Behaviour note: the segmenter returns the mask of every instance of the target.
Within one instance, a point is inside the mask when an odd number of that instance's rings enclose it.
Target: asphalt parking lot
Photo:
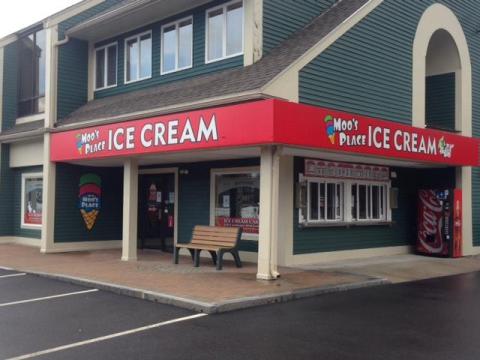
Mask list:
[[[197,314],[170,306],[150,302],[7,270],[0,270],[0,359],[220,359],[275,359],[370,360],[479,359],[478,336],[480,328],[480,272],[402,284],[381,286],[325,295],[313,298],[216,315]]]

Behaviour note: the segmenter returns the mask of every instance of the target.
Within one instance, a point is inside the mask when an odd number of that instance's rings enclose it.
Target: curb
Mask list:
[[[197,312],[209,314],[216,314],[260,306],[287,302],[321,295],[376,286],[391,284],[391,281],[381,278],[372,278],[355,283],[327,286],[315,288],[308,288],[273,294],[241,298],[215,303],[209,303],[162,293],[156,292],[87,279],[58,274],[55,274],[17,269],[10,269],[41,277],[56,280],[76,285],[91,287],[117,294],[145,300],[173,306]]]

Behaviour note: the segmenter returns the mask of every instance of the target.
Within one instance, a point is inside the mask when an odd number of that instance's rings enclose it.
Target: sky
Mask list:
[[[76,3],[80,2],[80,0],[18,0],[10,1],[2,0],[0,3],[0,38],[15,32],[47,17]]]

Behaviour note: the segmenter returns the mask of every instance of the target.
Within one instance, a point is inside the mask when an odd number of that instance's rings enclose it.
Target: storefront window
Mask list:
[[[215,226],[230,227],[241,227],[244,234],[258,234],[259,224],[260,178],[258,171],[248,171],[250,172],[222,173],[216,173],[213,178],[215,199],[214,218]]]
[[[299,222],[306,225],[320,225],[328,223],[372,223],[383,223],[391,220],[391,213],[388,202],[388,193],[390,188],[389,169],[381,166],[344,163],[312,159],[305,159],[305,174],[300,174],[300,181],[306,192],[306,202],[299,207]]]
[[[386,214],[385,210],[386,206],[386,185],[362,184],[351,184],[352,190],[352,220],[386,220]]]
[[[343,210],[342,206],[343,202],[343,183],[338,183],[318,181],[309,181],[309,215],[308,219],[312,222],[339,221],[343,221]]]
[[[41,174],[24,174],[22,177],[22,217],[21,221],[22,227],[40,227],[42,224],[42,202],[43,180]]]

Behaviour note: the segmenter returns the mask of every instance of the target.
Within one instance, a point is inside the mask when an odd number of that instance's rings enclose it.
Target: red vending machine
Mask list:
[[[426,255],[444,257],[462,257],[462,194],[460,189],[445,189],[437,190],[429,189],[427,190],[419,190],[418,197],[418,229],[416,249],[418,253]]]

